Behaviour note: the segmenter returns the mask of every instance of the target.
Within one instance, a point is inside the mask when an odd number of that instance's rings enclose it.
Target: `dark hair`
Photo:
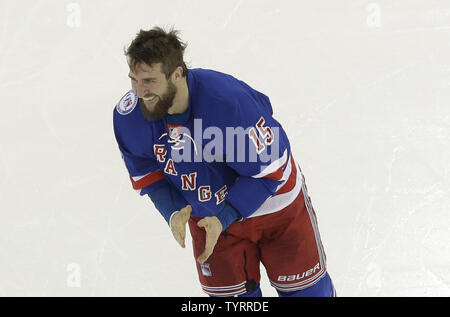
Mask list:
[[[129,65],[132,70],[135,70],[138,65],[143,62],[149,66],[155,63],[162,63],[162,70],[166,77],[168,79],[175,69],[180,66],[183,68],[183,77],[187,76],[187,68],[185,63],[183,60],[183,54],[187,45],[180,40],[178,36],[179,32],[172,28],[168,33],[160,27],[155,27],[148,31],[140,30],[136,37],[125,51],[125,55],[127,56]]]

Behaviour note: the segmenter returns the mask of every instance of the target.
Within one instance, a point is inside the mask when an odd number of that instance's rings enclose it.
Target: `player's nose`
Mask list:
[[[148,95],[148,92],[145,87],[141,86],[143,85],[138,84],[136,88],[137,91],[136,92],[139,98],[143,98],[147,93]]]

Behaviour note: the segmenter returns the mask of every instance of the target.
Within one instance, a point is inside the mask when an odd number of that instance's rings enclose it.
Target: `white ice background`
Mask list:
[[[282,123],[290,138],[293,153],[303,170],[317,215],[330,273],[339,296],[450,296],[450,2],[445,0],[358,0],[322,1],[212,0],[128,1],[123,0],[73,1],[42,0],[38,1],[0,0],[0,296],[206,296],[200,288],[189,238],[186,249],[181,249],[172,237],[167,225],[148,198],[139,196],[132,188],[113,135],[112,112],[119,99],[130,87],[123,51],[140,29],[149,29],[154,26],[175,27],[188,44],[186,59],[190,67],[210,68],[234,75],[270,97],[276,118]],[[267,296],[277,296],[262,268],[262,292]]]

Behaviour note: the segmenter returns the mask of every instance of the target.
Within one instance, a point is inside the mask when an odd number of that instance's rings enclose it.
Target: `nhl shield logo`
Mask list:
[[[176,140],[174,139],[179,139],[181,136],[181,127],[183,126],[174,126],[168,125],[169,132],[169,136],[170,138]]]
[[[116,107],[117,111],[122,115],[126,115],[132,112],[136,105],[137,105],[138,99],[137,95],[136,94],[133,90],[130,90],[123,96],[119,102]]]
[[[194,140],[190,135],[189,129],[181,125],[175,125],[167,124],[167,128],[168,132],[162,134],[158,139],[159,140],[166,138],[170,138],[166,141],[171,145],[171,149],[176,150],[183,150],[186,144],[192,143],[196,156],[197,154],[197,146]]]
[[[210,268],[210,264],[206,263],[202,263],[204,264],[200,264],[202,273],[205,276],[212,276],[212,273]]]

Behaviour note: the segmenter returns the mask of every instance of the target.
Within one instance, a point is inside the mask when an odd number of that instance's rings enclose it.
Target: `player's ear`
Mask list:
[[[174,71],[172,74],[172,79],[174,82],[180,80],[182,77],[183,72],[183,68],[180,66],[178,66]]]

